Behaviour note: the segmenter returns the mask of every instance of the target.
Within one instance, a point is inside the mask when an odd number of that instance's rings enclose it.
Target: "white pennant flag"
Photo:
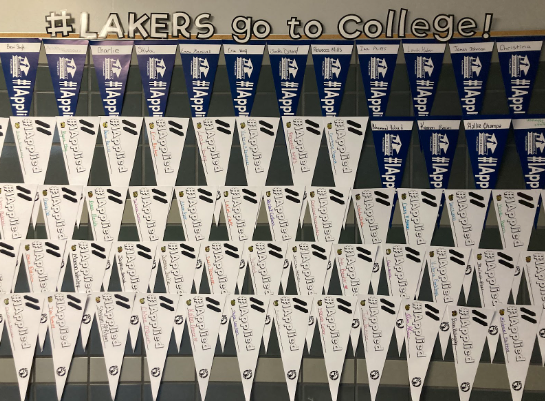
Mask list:
[[[261,187],[224,187],[221,189],[223,208],[230,241],[243,241],[252,240],[262,199]]]
[[[480,292],[482,306],[486,308],[495,309],[498,304],[506,304],[508,300],[519,254],[519,251],[509,250],[489,250],[480,249],[472,251],[475,256],[477,279]],[[487,339],[490,353],[491,362],[493,362],[497,346],[499,330],[499,316],[495,314],[489,327]]]
[[[177,308],[179,303],[179,296],[175,294],[150,294],[140,293],[136,295],[137,301],[140,305],[140,313],[139,317],[143,333],[143,340],[146,351],[147,363],[153,400],[156,401],[162,378]]]
[[[274,296],[278,294],[284,267],[287,262],[286,255],[289,243],[284,242],[267,242],[255,241],[245,243],[245,248],[248,249],[246,256],[250,273],[252,280],[254,293],[259,296],[269,295]],[[265,352],[267,352],[270,335],[275,315],[271,313],[266,315],[265,325],[263,332],[263,341]]]
[[[513,401],[521,401],[522,399],[528,369],[538,329],[542,311],[542,307],[538,306],[519,306],[500,304],[495,307],[499,315],[499,319],[501,330],[500,334],[502,342],[506,368]]]
[[[125,293],[102,292],[92,294],[88,302],[96,302],[96,309],[97,323],[99,328],[104,358],[112,401],[115,400],[118,385],[122,368],[125,348],[131,317],[135,297],[135,293]]]
[[[405,302],[417,298],[420,286],[420,282],[425,264],[425,246],[417,246],[411,247],[403,245],[384,244],[384,259],[390,294],[395,297],[400,297]],[[400,310],[397,318],[395,331],[398,349],[400,355],[405,339],[405,333],[406,329],[403,311]]]
[[[321,295],[324,287],[327,270],[331,269],[333,264],[331,260],[332,243],[313,242],[302,242],[294,241],[290,243],[290,248],[287,253],[287,259],[291,261],[295,276],[295,280],[298,294],[302,296],[310,296]],[[316,312],[314,304],[309,305],[310,313],[308,321],[307,342],[307,347],[310,352],[316,323]]]
[[[57,116],[56,120],[63,157],[68,179],[68,183],[72,185],[87,186],[95,150],[96,143],[98,135],[100,121],[100,117],[81,117]]]
[[[84,293],[88,295],[96,292],[100,292],[105,273],[109,268],[111,271],[111,254],[112,242],[81,241],[71,240],[67,244],[70,259],[74,285],[76,293]],[[96,302],[87,302],[84,307],[82,322],[80,329],[82,346],[85,350],[90,333],[96,310]]]
[[[520,254],[519,263],[520,265],[524,266],[524,271],[528,285],[528,289],[532,305],[539,306],[543,308],[539,325],[537,338],[541,353],[542,359],[542,365],[545,365],[545,252],[526,252]]]
[[[3,148],[8,128],[9,124],[9,118],[5,117],[7,118],[0,118],[0,155]]]
[[[350,202],[350,188],[341,188],[337,187],[333,188],[323,187],[307,187],[309,195],[308,202],[312,220],[312,224],[315,238],[317,242],[338,242],[344,220],[344,217],[348,209]]]
[[[225,302],[225,294],[203,295],[188,294],[180,297],[180,304],[179,308],[183,307],[185,312],[178,311],[178,313],[186,316],[187,325],[189,330],[192,350],[200,391],[201,401],[205,400],[212,365],[221,321]]]
[[[443,189],[410,190],[398,189],[400,211],[403,219],[403,224],[406,242],[410,245],[430,245],[435,229],[442,200]]]
[[[153,163],[157,186],[175,186],[181,159],[185,143],[187,130],[189,125],[189,118],[158,117],[145,117],[145,125]]]
[[[11,348],[17,376],[21,401],[25,400],[35,352],[36,343],[40,321],[42,317],[42,309],[44,301],[44,294],[38,293],[18,293],[16,294],[4,294],[4,310],[3,314],[6,319]]]
[[[81,210],[81,205],[83,202],[83,186],[61,186],[53,185],[51,186],[38,186],[38,192],[40,197],[45,223],[47,235],[48,239],[61,240],[68,240],[72,239],[74,230],[78,219],[78,214]]]
[[[305,188],[304,186],[271,186],[263,188],[263,199],[264,201],[272,237],[274,241],[288,241],[295,240],[298,226],[297,222],[301,213]]]
[[[270,162],[274,147],[280,119],[276,118],[236,117],[240,146],[245,169],[247,186],[265,186],[269,170]]]
[[[456,305],[460,295],[465,274],[471,253],[471,248],[430,247],[428,247],[426,253],[426,258],[429,276],[431,284],[432,294],[434,302]],[[443,360],[447,349],[450,336],[449,322],[451,318],[445,314],[442,318],[440,328],[439,337]]]
[[[446,304],[426,302],[422,301],[411,301],[403,303],[401,308],[406,329],[405,329],[407,360],[411,395],[412,401],[418,401],[420,397],[438,332],[442,317],[446,309]]]
[[[370,283],[378,252],[378,245],[359,245],[337,244],[335,258],[343,296],[356,296],[368,293]],[[358,313],[356,313],[353,321],[351,333],[351,342],[354,355],[355,355],[361,330],[361,321]]]
[[[2,238],[6,240],[17,240],[26,238],[30,221],[37,196],[37,185],[11,184],[0,184],[0,226]]]
[[[490,323],[495,312],[494,309],[474,308],[460,306],[448,305],[446,313],[450,322],[450,330],[452,338],[453,350],[460,401],[469,401],[472,388],[481,357],[482,352]]]
[[[131,177],[136,153],[139,141],[143,117],[129,117],[101,116],[100,121],[101,131],[110,179],[111,186],[128,186]]]
[[[324,121],[326,142],[328,146],[334,181],[336,187],[346,187],[353,188],[357,172],[368,121],[369,117],[325,117]]]
[[[362,332],[365,355],[365,359],[369,384],[369,388],[371,395],[371,401],[375,401],[392,335],[393,330],[395,326],[401,302],[401,298],[397,297],[373,295],[360,295],[358,300],[362,325]]]
[[[357,296],[325,296],[314,298],[317,305],[317,318],[328,379],[331,396],[333,401],[337,400],[338,391],[342,373],[353,320],[357,306]]]
[[[219,192],[217,187],[176,186],[175,190],[178,207],[182,222],[185,238],[188,241],[199,241],[208,240],[212,223],[212,218],[215,208],[217,196]]]
[[[58,400],[61,401],[66,381],[69,373],[70,367],[80,328],[87,298],[87,294],[67,293],[56,292],[47,297],[46,311],[48,315],[48,326],[50,334],[57,395]]]
[[[306,336],[309,327],[308,323],[310,316],[310,312],[313,302],[313,296],[289,296],[285,295],[275,298],[272,303],[277,325],[277,334],[278,340],[290,401],[294,401],[297,388],[297,385]]]
[[[238,295],[230,301],[231,307],[231,313],[230,318],[232,326],[241,378],[246,401],[250,401],[251,395],[263,332],[268,314],[270,300],[270,296],[266,295]]]

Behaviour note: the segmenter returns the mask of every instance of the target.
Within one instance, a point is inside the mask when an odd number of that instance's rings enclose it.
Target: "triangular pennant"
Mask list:
[[[263,198],[273,241],[289,241],[294,240],[297,234],[298,225],[297,223],[300,216],[305,194],[305,186],[272,186],[263,188]]]
[[[499,315],[499,320],[501,329],[500,336],[502,340],[506,368],[513,401],[522,401],[524,388],[537,333],[542,312],[542,306],[519,306],[500,304],[495,307]]]
[[[352,43],[345,41],[322,40],[311,44],[311,49],[319,95],[322,114],[324,116],[337,116],[339,113],[349,69],[354,45]]]
[[[253,235],[257,220],[262,198],[261,187],[221,187],[223,209],[225,214],[225,218],[230,241],[241,241],[252,240]]]
[[[0,58],[13,116],[28,116],[30,112],[37,72],[39,58],[41,47],[41,39],[37,38],[2,38],[0,41]]]
[[[140,313],[139,317],[142,328],[144,345],[146,350],[147,363],[153,400],[156,401],[162,378],[172,331],[179,302],[179,297],[175,294],[136,294],[137,301],[140,305]]]
[[[217,187],[211,187],[178,186],[174,188],[184,231],[186,241],[199,241],[208,240],[212,223],[212,217],[215,209],[216,199],[219,193]]]
[[[362,77],[363,84],[366,96],[369,115],[373,118],[380,118],[384,117],[386,112],[394,74],[400,44],[399,40],[361,40],[356,42],[356,45]]]
[[[485,189],[494,189],[496,184],[499,169],[505,148],[511,120],[506,119],[490,118],[492,119],[468,120],[464,120],[466,139],[476,188]]]
[[[362,332],[365,355],[365,360],[369,382],[369,388],[371,396],[371,401],[375,401],[392,335],[393,330],[397,320],[400,304],[402,300],[398,297],[371,295],[360,295],[358,299],[359,307],[359,314],[362,324]]]
[[[56,386],[58,400],[61,400],[71,365],[73,355],[81,325],[87,298],[87,294],[67,293],[57,292],[47,297],[46,311],[48,315],[48,327],[50,335]]]
[[[377,120],[371,121],[371,125],[381,180],[383,188],[397,188],[401,186],[404,170],[412,135],[413,120],[386,121]]]
[[[37,193],[37,185],[9,184],[2,184],[0,187],[0,216],[2,216],[0,223],[1,235],[4,240],[11,240],[22,239],[26,238],[29,225]]]
[[[246,401],[250,401],[251,395],[263,332],[268,314],[270,299],[269,295],[238,295],[230,301],[231,309],[231,314],[230,318],[232,326],[241,378]]]
[[[411,301],[409,302],[402,302],[401,310],[405,325],[405,338],[411,397],[413,401],[418,401],[420,397],[439,329],[442,317],[445,313],[447,304],[418,301]]]
[[[472,388],[486,338],[489,325],[495,312],[494,309],[473,308],[461,306],[449,305],[444,315],[450,323],[450,331],[452,338],[452,344],[460,401],[469,401]]]
[[[350,203],[351,191],[348,187],[341,188],[337,187],[308,187],[307,189],[309,196],[308,201],[315,238],[317,242],[338,242],[342,227],[344,217]]]
[[[538,306],[545,306],[545,252],[524,252],[520,254],[519,263],[520,265],[524,266],[524,272],[526,276],[526,280],[528,285],[528,290],[532,305]],[[542,359],[542,365],[545,365],[545,312],[542,311],[537,337]],[[545,307],[542,309],[545,311]]]
[[[265,43],[260,41],[250,41],[244,44],[240,44],[231,40],[226,40],[222,42],[227,71],[233,102],[235,116],[249,116],[252,110],[255,97],[263,59]]]
[[[509,297],[519,255],[519,251],[509,250],[491,250],[477,249],[473,251],[476,267],[477,279],[479,286],[482,307],[494,309],[499,304],[503,304],[507,303]],[[499,322],[499,318],[496,313],[488,329],[487,340],[490,352],[491,362],[493,361],[497,347],[498,335],[500,333]]]
[[[448,188],[449,181],[455,152],[457,145],[460,123],[460,119],[443,119],[439,120],[418,120],[417,123],[421,147],[426,163],[430,188]]]
[[[56,98],[58,110],[60,116],[75,116],[76,112],[87,54],[88,44],[88,40],[74,39],[76,40],[58,39],[44,39],[43,41]]]
[[[398,189],[400,211],[402,216],[406,242],[410,245],[430,245],[435,229],[442,201],[443,193],[443,189],[434,189],[424,190],[412,189],[408,190],[404,189]]]
[[[450,54],[462,109],[463,116],[480,114],[482,107],[485,91],[491,63],[492,53],[494,46],[494,41],[486,42],[479,39],[461,38],[457,38],[449,41]]]
[[[38,293],[16,293],[18,294],[4,295],[4,309],[3,314],[6,319],[9,338],[18,382],[21,401],[25,400],[33,362],[40,321],[42,318],[42,311],[44,300],[44,294]]]
[[[403,302],[410,301],[417,298],[420,286],[420,282],[425,264],[425,246],[410,246],[387,244],[383,244],[384,262],[388,284],[391,296],[402,298]],[[403,311],[400,310],[397,318],[395,331],[397,342],[398,351],[400,355],[405,338],[405,320],[403,316]]]
[[[496,38],[496,43],[501,71],[503,78],[509,110],[511,115],[526,114],[528,110],[531,96],[538,69],[543,41],[541,37],[528,37],[520,36],[518,37],[502,37]]]
[[[164,186],[175,186],[182,155],[189,125],[189,118],[153,117],[145,117],[145,123],[146,131],[150,148],[157,185]]]
[[[284,296],[273,298],[272,306],[277,324],[277,330],[278,342],[288,390],[290,401],[294,401],[297,388],[297,385],[306,336],[309,328],[308,323],[313,302],[313,296]]]
[[[269,170],[270,163],[276,139],[280,118],[268,118],[236,117],[237,125],[242,156],[246,175],[246,179],[248,186],[265,186]]]
[[[127,337],[128,332],[135,298],[135,293],[124,293],[103,292],[92,294],[88,302],[94,302],[96,305],[97,324],[99,328],[101,341],[111,397],[115,400],[118,385],[121,373]]]
[[[526,186],[527,189],[542,189],[545,185],[545,118],[533,118],[529,119],[512,119],[517,150],[519,155]]]
[[[148,112],[150,117],[163,117],[165,114],[176,56],[177,46],[177,41],[153,40],[139,40],[134,42],[135,50],[138,62]]]
[[[479,247],[481,237],[490,201],[491,191],[486,189],[480,190],[445,190],[446,206],[449,218],[455,246],[460,247]]]
[[[101,131],[107,163],[111,186],[128,186],[130,181],[139,140],[143,117],[101,117]]]
[[[444,43],[439,43],[434,39],[410,39],[408,40],[403,40],[403,47],[411,91],[413,107],[415,116],[420,117],[425,117],[430,116],[442,68],[443,60],[446,44]]]
[[[122,111],[125,92],[129,69],[132,56],[133,41],[127,40],[106,40],[102,41],[90,41],[91,53],[104,110],[106,116],[120,116]]]
[[[196,42],[195,40],[181,40],[179,43],[179,48],[191,110],[192,117],[205,117],[207,116],[219,59],[221,47],[221,40],[209,40]]]
[[[129,193],[132,201],[133,211],[138,231],[139,237],[141,241],[162,241],[166,227],[167,219],[170,209],[173,191],[173,187],[167,186],[161,186],[151,187],[143,186],[141,187],[129,187]]]
[[[70,186],[63,186],[54,185],[50,186],[40,186],[38,187],[47,235],[48,239],[61,240],[68,240],[72,239],[73,234],[78,217],[78,213],[80,210],[80,204],[83,203],[83,187],[74,185]]]

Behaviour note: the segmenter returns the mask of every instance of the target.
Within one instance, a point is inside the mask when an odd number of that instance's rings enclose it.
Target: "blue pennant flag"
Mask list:
[[[410,39],[403,41],[403,46],[411,91],[414,112],[417,117],[426,117],[430,116],[442,67],[444,52],[446,47],[446,43],[439,43],[433,39]]]
[[[87,53],[88,45],[88,40],[56,39],[44,39],[43,41],[58,107],[59,116],[74,116],[76,112]]]
[[[422,150],[425,158],[430,188],[444,189],[448,188],[448,184],[451,172],[454,155],[456,148],[459,134],[460,122],[460,118],[440,117],[434,117],[433,119],[419,120],[417,122]]]
[[[356,41],[356,45],[361,71],[363,84],[367,100],[370,118],[381,118],[385,116],[393,79],[399,48],[399,40],[362,40]]]
[[[36,77],[41,44],[41,39],[35,38],[0,38],[0,57],[13,116],[28,116],[30,111]]]
[[[527,189],[541,189],[545,188],[545,116],[532,116],[532,118],[518,119],[513,119],[513,125],[517,150],[519,154],[520,159],[525,182]]]
[[[353,43],[345,41],[327,41],[318,41],[319,44],[312,44],[311,47],[321,109],[323,116],[337,116],[339,113],[353,50]]]
[[[224,54],[230,87],[232,95],[235,112],[235,116],[250,116],[254,102],[264,54],[265,42],[255,41],[250,41],[245,44],[239,44],[234,41],[223,41]]]
[[[452,39],[449,44],[451,57],[457,86],[462,108],[462,113],[464,116],[471,115],[478,115],[481,111],[488,77],[489,73],[494,42],[490,41],[486,42],[479,39]]]
[[[511,120],[510,118],[484,117],[480,116],[479,119],[468,119],[464,120],[466,139],[474,177],[476,189],[495,189],[499,169],[507,141]]]
[[[497,38],[496,40],[500,66],[502,73],[510,114],[514,115],[527,114],[533,87],[537,73],[543,41],[543,37],[511,37],[509,38]]]
[[[180,40],[179,47],[183,70],[187,88],[192,117],[207,117],[214,84],[221,48],[221,40],[209,40],[205,41],[185,40]]]
[[[381,177],[382,186],[386,188],[398,188],[401,186],[404,170],[412,135],[413,121],[404,119],[389,119],[387,120],[376,120],[371,122],[377,160]]]
[[[277,98],[280,114],[282,116],[294,116],[296,115],[303,84],[308,56],[309,46],[308,42],[304,41],[283,41],[277,40],[267,42],[269,56]]]
[[[159,40],[139,40],[134,43],[140,71],[147,106],[150,117],[163,117],[165,113],[176,55],[177,45],[177,41]]]
[[[91,52],[104,109],[106,116],[120,116],[122,109],[129,69],[132,55],[133,41],[121,40],[105,40],[103,41],[90,41]]]

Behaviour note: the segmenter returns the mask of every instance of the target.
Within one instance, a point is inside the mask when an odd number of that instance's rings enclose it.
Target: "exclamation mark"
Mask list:
[[[493,15],[492,13],[489,13],[485,14],[485,20],[483,32],[482,37],[485,39],[489,39],[490,37],[490,32],[492,21]]]

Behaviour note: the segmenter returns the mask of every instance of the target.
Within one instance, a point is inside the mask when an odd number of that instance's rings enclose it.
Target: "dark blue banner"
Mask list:
[[[468,119],[464,120],[466,139],[474,177],[476,189],[494,189],[496,185],[498,173],[505,148],[509,131],[511,120],[509,119],[480,117],[479,119]]]
[[[399,48],[399,40],[362,40],[356,41],[356,45],[361,71],[363,84],[367,100],[370,118],[381,118],[385,115],[391,89]]]
[[[163,117],[165,113],[176,55],[177,45],[178,41],[156,40],[140,40],[134,42],[141,77],[148,110],[149,116],[154,117]]]
[[[106,40],[102,41],[90,41],[91,51],[99,88],[102,99],[104,109],[106,116],[120,116],[122,109],[126,86],[127,79],[132,55],[133,41],[121,40]]]
[[[249,116],[252,110],[255,97],[262,64],[265,42],[255,41],[250,41],[245,44],[238,44],[233,41],[223,41],[224,54],[228,76],[235,112],[235,116]]]
[[[401,185],[406,161],[411,140],[413,123],[413,120],[394,119],[396,120],[379,120],[371,121],[373,136],[379,169],[381,177],[382,186],[386,188],[399,188]]]
[[[279,41],[267,41],[268,51],[279,108],[280,116],[294,116],[296,115],[303,84],[304,77],[308,56],[309,46],[308,42],[302,41]]]
[[[527,113],[533,87],[537,73],[543,40],[543,37],[511,37],[509,38],[496,38],[497,48],[509,109],[510,115],[519,115]]]
[[[437,88],[442,67],[444,53],[446,45],[443,43],[439,43],[433,39],[409,39],[403,41],[403,47],[411,91],[413,105],[415,116],[420,117],[426,117],[430,116],[431,111]]]
[[[210,40],[198,42],[194,40],[180,40],[179,47],[183,70],[187,88],[192,117],[207,117],[216,74],[221,46],[221,40]]]
[[[486,42],[479,39],[452,39],[449,43],[452,62],[457,86],[462,108],[462,113],[464,116],[480,114],[482,107],[486,85],[489,73],[494,42],[490,41]]]
[[[41,39],[35,38],[21,39],[23,38],[0,38],[0,57],[13,116],[28,116],[31,106],[35,82],[41,45]]]
[[[60,116],[74,116],[76,112],[87,53],[88,45],[88,40],[54,39],[44,39],[43,41],[53,85],[59,113]]]
[[[545,116],[533,116],[532,118],[524,119],[513,119],[513,125],[517,150],[520,158],[526,186],[527,189],[541,189],[545,188]]]

